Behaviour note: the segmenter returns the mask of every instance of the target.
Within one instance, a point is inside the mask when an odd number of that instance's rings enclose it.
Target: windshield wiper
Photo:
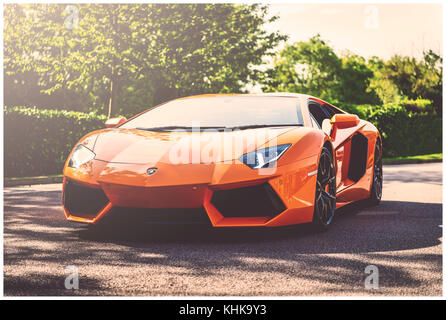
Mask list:
[[[300,126],[303,126],[303,124],[263,124],[259,125],[249,125],[229,127],[214,127],[210,126],[206,127],[201,127],[179,126],[173,126],[151,127],[137,127],[134,129],[141,130],[159,132],[168,132],[176,130],[182,130],[190,132],[194,131],[215,130],[219,131],[230,130],[242,130],[259,128],[272,127]]]
[[[257,128],[274,127],[279,127],[298,126],[303,126],[303,124],[263,124],[259,125],[254,125],[236,126],[226,129],[231,129],[235,130],[240,129],[238,130],[253,129]]]
[[[176,130],[195,131],[201,131],[211,129],[221,131],[227,128],[225,127],[200,127],[180,126],[164,126],[160,127],[146,127],[148,128],[142,127],[137,127],[134,129],[141,130],[159,132],[168,132]]]

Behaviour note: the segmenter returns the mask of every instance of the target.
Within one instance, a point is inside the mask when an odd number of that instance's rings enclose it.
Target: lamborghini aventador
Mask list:
[[[325,229],[332,224],[336,209],[353,202],[364,199],[376,204],[380,201],[382,193],[382,139],[374,125],[317,98],[301,94],[276,93],[272,94],[249,94],[203,95],[176,99],[152,108],[128,120],[124,118],[109,119],[105,124],[107,128],[89,133],[77,143],[66,161],[63,173],[63,208],[67,220],[95,225],[109,217],[120,219],[138,218],[150,223],[206,223],[215,227],[239,227],[260,226],[271,227],[305,223],[311,223],[319,229]]]

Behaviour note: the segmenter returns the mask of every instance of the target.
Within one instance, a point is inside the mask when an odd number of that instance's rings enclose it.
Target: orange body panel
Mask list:
[[[376,140],[379,134],[374,126],[362,120],[354,127],[344,129],[338,128],[334,141],[321,130],[312,128],[306,105],[308,98],[325,104],[319,99],[302,95],[288,96],[301,104],[304,127],[264,128],[235,131],[225,135],[224,138],[242,141],[242,147],[229,150],[222,146],[220,155],[208,161],[194,161],[194,154],[223,137],[222,133],[194,132],[154,132],[131,129],[106,129],[93,132],[85,136],[79,143],[94,151],[96,158],[73,169],[66,163],[64,169],[64,200],[66,195],[67,180],[89,188],[103,191],[108,200],[103,207],[93,214],[72,211],[64,205],[64,212],[67,220],[84,223],[95,224],[108,215],[117,207],[158,209],[165,208],[203,208],[213,226],[220,227],[264,226],[272,227],[311,222],[313,217],[313,211],[319,155],[325,143],[332,148],[336,174],[337,196],[337,207],[369,197],[373,172],[373,153]],[[268,184],[284,206],[284,210],[272,216],[255,216],[237,217],[225,216],[217,209],[212,200],[214,192],[259,186]],[[242,155],[258,149],[289,143],[289,149],[278,159],[276,169],[260,175],[258,170],[252,169],[239,160]],[[357,182],[348,179],[352,137],[356,134],[360,134],[367,139],[367,151],[365,173]],[[196,145],[189,145],[190,153],[179,163],[171,163],[172,150],[182,141],[187,141],[194,134]],[[156,172],[151,175],[147,174],[148,168],[156,168]]]

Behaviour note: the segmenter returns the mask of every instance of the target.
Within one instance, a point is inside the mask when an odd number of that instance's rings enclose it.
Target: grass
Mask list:
[[[21,179],[32,179],[49,178],[56,178],[64,176],[61,174],[53,174],[55,175],[37,176],[19,177],[6,177],[5,176],[4,181],[13,181]]]
[[[386,164],[398,164],[413,163],[434,162],[441,162],[442,160],[442,153],[437,153],[433,154],[419,155],[402,157],[388,158],[383,158],[383,163]]]

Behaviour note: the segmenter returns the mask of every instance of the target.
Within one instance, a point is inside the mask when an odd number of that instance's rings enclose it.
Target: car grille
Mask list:
[[[211,200],[211,202],[220,213],[225,217],[272,217],[277,215],[286,209],[286,207],[273,189],[268,183],[264,183],[264,184],[253,186],[226,190],[214,191]]]
[[[88,218],[92,218],[102,210],[109,202],[109,200],[101,188],[94,188],[85,186],[74,182],[67,179],[65,183],[64,195],[63,200],[64,207],[68,210],[71,215],[84,217]]]

